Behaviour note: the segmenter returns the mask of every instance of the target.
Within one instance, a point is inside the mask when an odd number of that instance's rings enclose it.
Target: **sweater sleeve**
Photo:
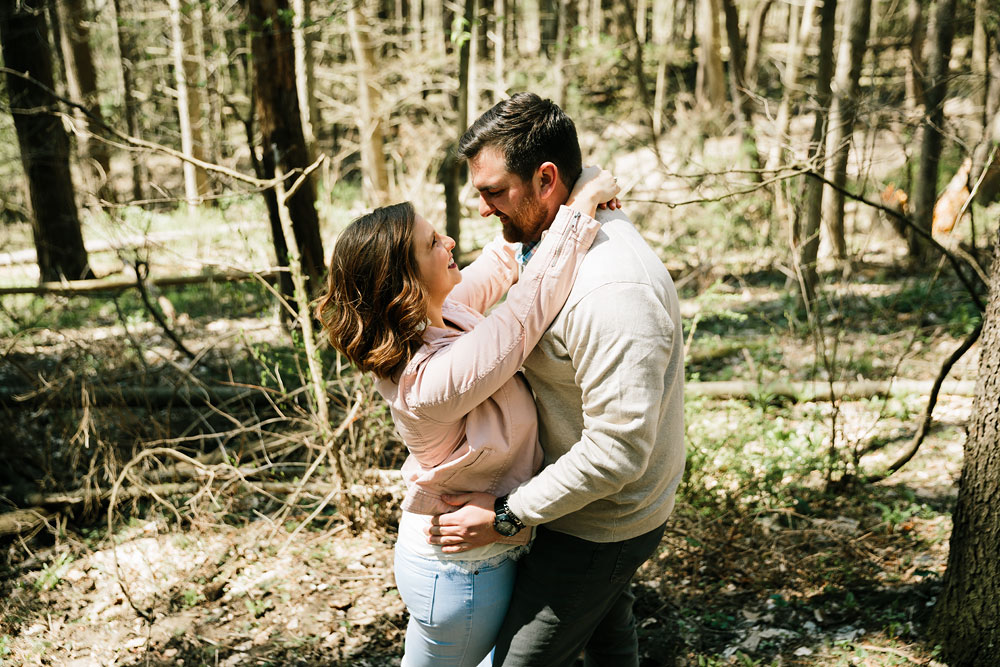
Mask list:
[[[586,215],[563,206],[518,282],[510,290],[506,300],[470,331],[457,337],[453,343],[436,351],[425,359],[410,373],[406,372],[406,403],[415,414],[435,421],[451,421],[465,415],[495,392],[515,374],[566,301],[581,263],[600,228],[600,223]]]
[[[485,246],[478,258],[462,270],[462,280],[450,293],[449,298],[470,307],[480,313],[484,313],[497,302],[518,278],[518,266],[515,256],[515,245],[503,241],[502,237],[497,237]]]
[[[583,429],[579,440],[563,455],[513,492],[509,498],[509,507],[527,525],[546,523],[620,491],[623,487],[641,476],[649,463],[656,437],[658,407],[665,392],[665,374],[673,346],[680,344],[679,333],[663,304],[657,299],[648,285],[633,283],[609,283],[594,290],[575,304],[566,320],[565,343],[575,371],[575,381],[582,393]]]

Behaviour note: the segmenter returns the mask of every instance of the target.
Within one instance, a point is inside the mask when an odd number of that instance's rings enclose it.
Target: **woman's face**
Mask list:
[[[414,253],[421,281],[431,302],[441,304],[450,292],[461,280],[462,276],[452,256],[451,252],[455,245],[454,239],[437,233],[431,224],[418,214],[415,217],[413,242],[414,246]]]

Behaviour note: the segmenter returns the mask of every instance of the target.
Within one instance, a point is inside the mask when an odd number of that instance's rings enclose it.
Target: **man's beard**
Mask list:
[[[511,243],[538,241],[547,216],[547,210],[537,197],[526,198],[510,215],[501,217],[503,238]],[[505,217],[508,222],[503,222]]]

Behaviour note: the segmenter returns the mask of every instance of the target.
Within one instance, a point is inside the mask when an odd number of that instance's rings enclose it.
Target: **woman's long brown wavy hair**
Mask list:
[[[320,300],[317,313],[330,342],[358,368],[381,377],[392,377],[398,374],[421,344],[426,317],[426,300],[413,250],[414,207],[408,202],[377,209],[353,221],[339,236],[333,251],[329,272],[327,293]]]

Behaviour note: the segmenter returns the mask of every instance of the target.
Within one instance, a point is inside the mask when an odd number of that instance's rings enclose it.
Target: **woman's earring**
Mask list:
[[[414,329],[418,332],[423,332],[427,327],[430,323],[430,319],[425,319],[417,324]]]

